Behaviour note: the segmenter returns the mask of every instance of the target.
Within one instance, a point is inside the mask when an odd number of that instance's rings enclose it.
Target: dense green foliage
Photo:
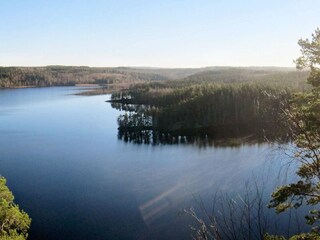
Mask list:
[[[156,112],[158,120],[158,125],[160,129],[166,128],[166,126],[170,126],[171,130],[175,130],[183,128],[191,129],[192,128],[211,128],[211,130],[226,128],[230,130],[235,127],[239,130],[247,128],[255,129],[267,128],[267,124],[274,124],[278,117],[282,105],[288,97],[289,93],[285,91],[278,91],[272,88],[262,88],[250,85],[231,86],[199,85],[177,90],[170,94],[171,98],[176,97],[173,104],[169,104],[160,109]],[[162,96],[162,99],[171,99],[168,97]]]
[[[29,217],[24,211],[19,209],[19,206],[14,203],[14,197],[12,193],[6,185],[6,180],[2,177],[0,177],[0,240],[23,240],[27,238],[28,234],[27,232],[29,228],[31,223],[31,219]]]
[[[140,130],[154,130],[159,131],[163,135],[168,133],[172,136],[198,136],[218,138],[231,138],[246,137],[250,136],[256,138],[285,136],[286,132],[281,122],[282,109],[285,108],[292,93],[289,89],[280,89],[273,87],[254,83],[240,84],[213,84],[207,83],[197,84],[193,84],[186,86],[173,86],[169,84],[158,84],[154,83],[137,86],[128,91],[113,94],[111,100],[114,106],[130,112],[120,116],[118,120],[121,135],[127,130],[126,135],[132,138],[139,137],[145,137]]]

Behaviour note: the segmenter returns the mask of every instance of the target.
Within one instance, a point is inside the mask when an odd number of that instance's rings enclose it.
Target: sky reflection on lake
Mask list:
[[[270,192],[277,182],[278,168],[287,158],[274,151],[275,146],[268,143],[245,145],[234,147],[208,147],[200,148],[196,145],[137,145],[124,142],[118,139],[117,120],[119,112],[105,102],[110,96],[80,96],[72,95],[80,88],[65,87],[21,89],[11,90],[0,90],[0,174],[6,177],[19,205],[32,217],[30,239],[164,239],[172,238],[185,239],[190,236],[186,217],[178,215],[180,211],[193,205],[193,195],[200,195],[209,201],[216,190],[231,193],[238,193],[252,176],[258,177],[268,184],[265,190]]]

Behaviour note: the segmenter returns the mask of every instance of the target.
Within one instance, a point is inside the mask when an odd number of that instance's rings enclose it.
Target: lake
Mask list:
[[[9,188],[13,191],[17,203],[33,218],[29,239],[190,239],[190,218],[182,213],[183,209],[195,207],[194,196],[201,196],[208,203],[216,191],[232,194],[241,192],[247,182],[254,178],[267,183],[265,187],[267,196],[279,182],[278,176],[280,167],[286,160],[286,156],[280,151],[276,150],[276,144],[267,143],[245,144],[237,146],[224,146],[189,144],[136,144],[118,139],[117,118],[121,113],[106,102],[110,95],[88,96],[73,95],[85,89],[77,87],[54,87],[50,88],[37,88],[0,90],[0,174],[7,178]]]

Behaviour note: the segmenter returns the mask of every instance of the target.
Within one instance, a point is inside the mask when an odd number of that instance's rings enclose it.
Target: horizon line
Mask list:
[[[286,66],[264,65],[222,65],[200,66],[179,66],[175,67],[157,66],[138,66],[130,65],[124,66],[126,65],[112,66],[101,66],[79,65],[69,65],[55,64],[51,64],[49,65],[1,65],[0,67],[3,68],[15,68],[13,67],[20,68],[32,68],[59,67],[78,67],[99,68],[128,68],[139,69],[137,68],[144,69],[196,69],[200,69],[220,67],[223,68],[297,68],[294,66]]]

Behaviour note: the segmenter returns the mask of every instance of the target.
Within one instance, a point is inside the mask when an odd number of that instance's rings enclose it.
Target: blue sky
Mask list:
[[[176,0],[163,0],[159,1],[145,0],[119,0],[115,1],[101,0],[0,0],[0,66],[78,65],[95,66],[143,66],[176,67],[231,66],[294,66],[293,59],[299,56],[298,38],[308,38],[320,24],[320,0]]]

